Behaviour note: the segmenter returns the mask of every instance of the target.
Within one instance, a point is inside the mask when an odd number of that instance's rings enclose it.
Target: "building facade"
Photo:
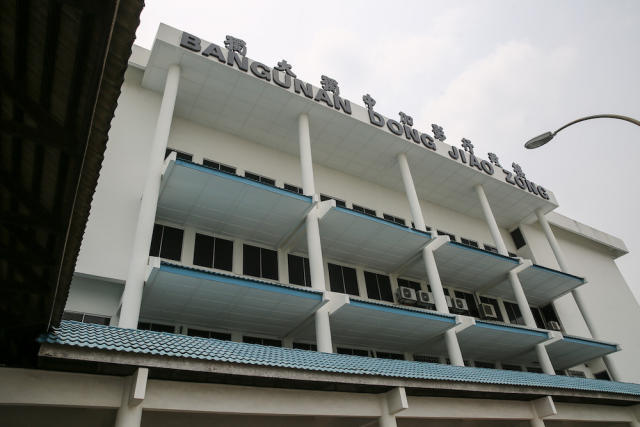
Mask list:
[[[42,370],[6,372],[7,384],[20,384],[15,404],[38,406],[27,415],[17,406],[6,409],[10,420],[41,419],[57,412],[75,418],[77,408],[87,408],[86,419],[119,425],[249,425],[378,425],[386,426],[495,425],[570,426],[639,425],[640,343],[633,326],[640,323],[640,308],[613,261],[628,251],[619,239],[553,212],[559,204],[551,191],[497,155],[482,160],[469,139],[449,146],[445,129],[435,124],[426,132],[405,113],[390,119],[377,112],[375,99],[366,93],[363,107],[341,96],[338,82],[324,75],[316,88],[284,60],[272,67],[248,58],[245,41],[229,36],[220,45],[162,24],[151,51],[134,48],[110,133],[108,147],[61,326],[41,341]],[[62,388],[54,397],[41,389],[47,384]]]

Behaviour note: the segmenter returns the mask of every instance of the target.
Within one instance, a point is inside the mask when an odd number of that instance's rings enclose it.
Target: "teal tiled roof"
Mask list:
[[[51,333],[40,338],[41,342],[77,347],[118,351],[122,352],[169,356],[223,362],[349,374],[379,376],[414,379],[550,388],[622,394],[640,396],[640,385],[600,380],[481,368],[461,367],[431,363],[363,357],[275,347],[187,336],[176,334],[129,329],[67,321],[62,321],[60,326]]]

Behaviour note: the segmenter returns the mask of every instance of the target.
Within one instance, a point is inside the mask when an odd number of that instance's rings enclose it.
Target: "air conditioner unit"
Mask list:
[[[417,294],[417,302],[419,306],[426,307],[426,306],[434,304],[434,302],[433,295],[429,292],[422,291],[418,291]]]
[[[468,310],[468,308],[466,300],[462,298],[454,298],[454,300],[455,308],[461,310]]]
[[[398,287],[397,294],[397,298],[399,303],[409,305],[415,305],[417,302],[416,292],[414,289],[406,287]]]
[[[550,330],[561,331],[561,327],[558,321],[550,321],[546,323],[548,324],[547,325]]]
[[[493,318],[497,318],[495,308],[492,304],[482,303],[481,306],[482,312],[485,317]]]

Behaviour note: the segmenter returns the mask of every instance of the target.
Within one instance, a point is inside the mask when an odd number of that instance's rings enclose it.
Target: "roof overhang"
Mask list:
[[[105,149],[110,125],[115,109],[143,4],[142,0],[88,2],[63,0],[3,2],[2,8],[0,82],[0,158],[7,160],[0,169],[0,199],[4,201],[0,210],[0,290],[4,302],[0,311],[0,323],[12,326],[0,335],[1,363],[28,365],[35,362],[36,348],[34,339],[49,328],[60,323]]]
[[[176,114],[189,120],[230,133],[294,155],[298,155],[297,118],[303,112],[309,114],[313,157],[316,163],[357,176],[367,181],[402,192],[404,189],[396,163],[397,154],[407,153],[419,197],[474,217],[484,218],[474,188],[477,183],[483,185],[498,223],[506,227],[514,226],[533,215],[538,208],[547,213],[557,207],[554,195],[548,191],[549,200],[507,182],[505,173],[498,167],[491,176],[450,157],[448,144],[438,142],[434,151],[371,124],[367,109],[352,103],[352,115],[347,114],[294,92],[293,86],[288,90],[236,67],[179,46],[183,31],[162,24],[159,28],[142,80],[143,87],[162,93],[168,67],[172,64],[180,64],[182,70],[175,110]],[[313,93],[317,94],[318,88],[313,87]],[[203,46],[208,46],[208,42],[202,41]]]
[[[188,325],[207,329],[232,331],[241,330],[250,333],[284,337],[303,322],[324,304],[322,292],[307,288],[244,278],[224,273],[184,267],[163,263],[158,267],[153,267],[144,289],[141,307],[141,318],[155,321],[173,323],[177,318]]]

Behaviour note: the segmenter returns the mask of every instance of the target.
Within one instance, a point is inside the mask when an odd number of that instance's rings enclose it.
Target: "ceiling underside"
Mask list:
[[[103,156],[108,132],[142,8],[142,0],[120,3],[116,1],[92,2],[56,0],[3,0],[1,4],[0,27],[0,320],[4,326],[0,333],[3,363],[29,364],[35,356],[36,344],[33,338],[59,322],[63,310]]]

